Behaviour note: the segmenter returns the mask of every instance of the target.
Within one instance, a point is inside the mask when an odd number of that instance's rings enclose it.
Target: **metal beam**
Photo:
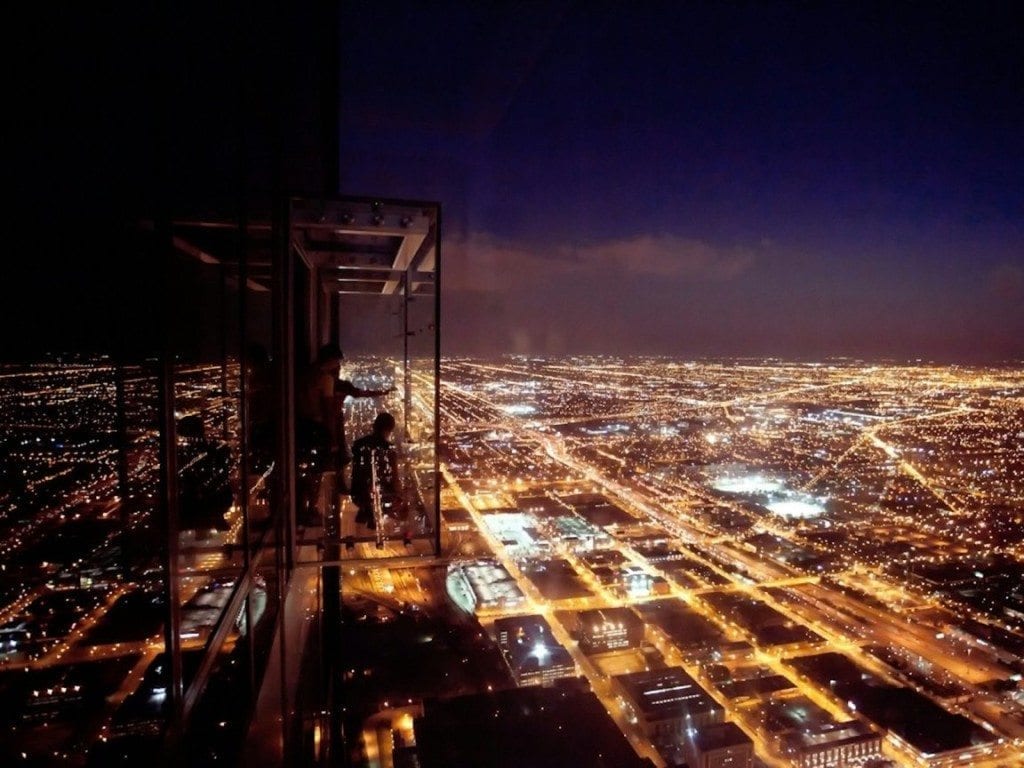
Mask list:
[[[303,245],[308,251],[329,254],[342,254],[356,256],[392,256],[395,250],[391,242],[375,244],[363,242],[359,243],[343,240],[312,239],[308,231],[304,235],[304,241]],[[386,237],[389,241],[395,236],[387,235],[379,235],[382,239]]]
[[[336,272],[322,272],[321,279],[324,283],[352,281],[376,281],[399,280],[404,276],[408,274],[411,281],[429,283],[434,283],[434,274],[430,272],[408,272],[396,270],[389,268],[380,269],[368,268],[353,268],[351,269],[341,269]]]
[[[424,235],[430,230],[430,220],[421,215],[409,216],[405,214],[387,213],[375,214],[367,213],[354,216],[350,221],[347,215],[335,214],[320,221],[319,217],[304,221],[296,221],[294,226],[299,229],[314,231],[329,231],[342,235],[396,236],[405,237],[411,233]]]
[[[236,230],[240,227],[237,222],[233,221],[189,220],[176,220],[172,222],[172,226],[179,227],[220,230]],[[271,223],[261,222],[252,222],[247,224],[245,228],[247,232],[258,232],[270,234],[271,230]]]
[[[172,239],[173,246],[182,253],[197,259],[203,263],[213,265],[222,263],[220,259],[206,252],[179,236],[173,236]]]
[[[292,238],[292,244],[298,254],[303,262],[309,270],[314,270],[316,265],[314,264],[302,243],[296,238]]]
[[[227,262],[205,251],[179,236],[173,236],[172,241],[173,247],[181,253],[194,258],[207,265],[221,265],[229,269],[235,266],[233,262]],[[269,289],[250,278],[246,280],[246,284],[249,289],[262,292]]]
[[[410,234],[403,241],[393,263],[393,269],[403,272],[407,271],[420,248],[429,233]],[[399,279],[389,279],[381,293],[388,294],[394,294],[401,283]]]
[[[319,260],[319,266],[330,269],[363,268],[390,270],[398,247],[393,247],[382,253],[363,252],[344,256],[334,253],[313,250],[309,251]]]

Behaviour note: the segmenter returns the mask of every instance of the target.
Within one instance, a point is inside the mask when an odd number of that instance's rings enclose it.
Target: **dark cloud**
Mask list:
[[[497,292],[538,287],[554,280],[570,280],[584,276],[622,276],[679,280],[695,282],[731,280],[742,274],[755,261],[755,251],[747,248],[722,248],[701,240],[673,235],[639,235],[583,245],[556,244],[532,247],[507,241],[484,233],[470,233],[466,238],[450,238],[445,245],[445,289],[451,291],[468,290]]]

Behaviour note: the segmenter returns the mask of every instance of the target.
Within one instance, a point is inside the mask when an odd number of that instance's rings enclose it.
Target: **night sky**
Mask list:
[[[440,201],[444,211],[444,348],[446,353],[652,353],[691,356],[767,355],[803,359],[830,356],[978,361],[1024,360],[1024,58],[1016,3],[488,2],[345,1],[336,24],[286,11],[296,49],[281,49],[282,18],[239,2],[126,8],[115,17],[88,6],[38,10],[11,28],[5,172],[15,200],[0,254],[0,357],[100,347],[133,334],[153,346],[151,315],[162,290],[154,266],[125,242],[126,225],[164,201],[223,205],[266,192],[278,120],[289,140],[290,192],[318,194],[314,175],[333,183],[334,151],[324,146],[324,119],[338,107],[338,192]],[[338,50],[330,71],[301,55],[304,45],[327,38]],[[280,60],[291,65],[285,88],[274,90]]]
[[[428,3],[349,2],[342,11],[341,191],[440,200],[444,206],[444,333],[446,353],[655,353],[708,356],[751,355],[814,358],[832,355],[981,361],[1024,357],[1024,59],[1013,4],[855,3]]]

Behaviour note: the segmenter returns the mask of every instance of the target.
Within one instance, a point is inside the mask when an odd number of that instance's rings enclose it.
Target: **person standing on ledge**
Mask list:
[[[401,490],[396,451],[390,440],[396,425],[395,418],[389,413],[381,411],[374,420],[372,433],[356,440],[353,445],[353,463],[351,497],[358,509],[355,520],[372,530],[376,528],[376,523],[373,498],[375,490],[380,494],[381,512],[394,516],[402,514],[402,506],[400,502]]]
[[[315,472],[336,471],[339,492],[343,492],[344,485],[342,470],[351,460],[346,443],[344,413],[344,402],[347,397],[368,398],[385,396],[393,391],[394,387],[384,390],[372,390],[357,388],[351,381],[338,379],[344,354],[337,344],[327,344],[319,350],[316,361],[299,374],[296,389],[296,438],[300,464],[305,463],[310,467],[310,476]],[[309,486],[302,494],[307,512],[314,502],[313,495],[317,482],[303,483]]]

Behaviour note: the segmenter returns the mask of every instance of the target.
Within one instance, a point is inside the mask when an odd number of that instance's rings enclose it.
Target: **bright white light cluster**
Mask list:
[[[529,415],[536,412],[536,407],[528,404],[514,404],[512,405],[504,406],[503,409],[507,414],[518,416]]]
[[[718,478],[712,486],[717,490],[728,493],[751,494],[762,494],[776,492],[783,488],[783,483],[759,474],[737,477],[722,476]]]
[[[813,518],[824,513],[824,508],[816,502],[796,499],[785,499],[767,503],[766,507],[772,512],[783,517],[801,519]]]

